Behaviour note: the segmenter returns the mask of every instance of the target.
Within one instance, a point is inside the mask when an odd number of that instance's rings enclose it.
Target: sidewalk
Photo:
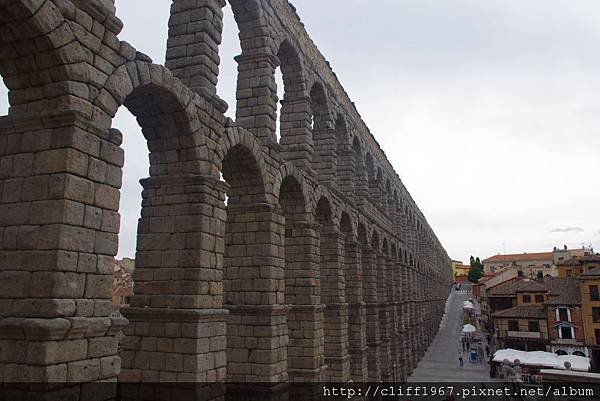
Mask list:
[[[459,367],[458,354],[462,349],[460,338],[463,322],[463,302],[469,300],[470,294],[464,291],[453,291],[450,296],[446,305],[446,311],[441,323],[439,331],[423,358],[407,381],[412,382],[482,382],[497,381],[489,378],[489,364],[485,361],[479,364],[472,364],[468,362],[467,352],[464,352],[464,367]]]

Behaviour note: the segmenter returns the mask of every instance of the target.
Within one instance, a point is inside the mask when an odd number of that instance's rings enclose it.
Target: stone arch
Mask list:
[[[289,39],[284,39],[280,43],[276,53],[276,57],[280,66],[284,85],[284,96],[281,102],[280,129],[280,143],[282,147],[284,158],[307,169],[311,167],[314,141],[312,129],[312,110],[308,93],[302,57],[296,48]]]
[[[260,175],[260,181],[257,181],[255,184],[260,186],[261,192],[265,194],[265,198],[260,201],[266,201],[269,197],[267,173],[268,168],[265,162],[261,148],[260,142],[248,131],[242,128],[236,127],[228,127],[218,143],[216,155],[212,168],[211,175],[218,177],[219,172],[223,173],[223,166],[225,158],[230,151],[235,148],[242,149],[247,153],[247,160],[253,160]]]
[[[310,194],[311,190],[305,177],[299,169],[295,165],[290,162],[284,162],[279,169],[279,174],[275,176],[273,192],[276,194],[280,194],[281,188],[283,183],[287,178],[291,178],[297,182],[308,214],[305,221],[312,222],[313,218],[312,214],[309,212],[312,208],[312,203]]]
[[[279,362],[279,356],[287,354],[287,341],[282,341],[265,348],[257,349],[255,345],[261,336],[257,327],[269,326],[287,333],[285,316],[284,245],[285,220],[277,206],[269,202],[261,164],[261,153],[247,141],[253,136],[238,128],[239,140],[237,145],[233,139],[228,145],[223,143],[223,149],[227,149],[222,162],[222,173],[227,185],[226,223],[224,232],[223,283],[223,306],[229,310],[227,318],[227,380],[244,382],[251,379],[256,380],[271,378],[284,381],[288,379],[287,364]],[[269,356],[259,359],[258,354]]]
[[[156,125],[160,117],[166,118],[162,114],[174,112],[176,108],[180,115],[169,117],[173,122],[186,123],[190,126],[185,128],[186,133],[192,133],[199,129],[201,124],[197,116],[197,94],[187,87],[164,66],[154,64],[146,61],[135,60],[124,63],[113,70],[102,86],[98,88],[97,96],[91,100],[94,107],[93,117],[100,125],[104,125],[112,119],[121,105],[125,105],[133,113],[154,107],[159,115],[155,116],[148,113],[142,113],[142,119],[138,118],[141,127],[148,129]]]
[[[229,205],[264,203],[267,202],[267,196],[264,175],[264,167],[256,157],[256,153],[245,143],[241,142],[228,149],[222,162],[222,173],[225,180],[230,187],[228,194]]]
[[[293,44],[291,40],[286,38],[280,42],[278,49],[275,53],[280,64],[280,67],[282,71],[284,87],[284,101],[290,101],[303,98],[307,93],[307,87],[302,58],[297,49]]]
[[[212,0],[199,3],[182,0],[173,0],[170,10],[169,29],[169,39],[167,43],[166,66],[188,86],[210,100],[220,102],[216,95],[216,85],[218,80],[220,59],[219,50],[222,41],[223,27],[223,9],[228,3],[224,0]],[[256,56],[255,40],[260,40],[265,46],[260,50],[268,49],[273,44],[263,14],[263,9],[257,0],[229,0],[233,14],[239,33],[240,46],[243,57]],[[205,68],[196,68],[200,66]]]
[[[60,8],[50,1],[18,1],[3,1],[0,5],[0,13],[3,19],[0,29],[0,53],[2,57],[0,64],[0,73],[9,92],[10,114],[18,113],[23,114],[39,113],[51,110],[82,109],[89,107],[79,103],[89,103],[89,99],[70,97],[76,85],[80,90],[85,83],[66,85],[60,84],[65,81],[80,81],[84,70],[82,65],[76,64],[85,61],[84,52],[74,35]],[[68,60],[70,69],[62,60]],[[62,78],[56,82],[57,77]]]

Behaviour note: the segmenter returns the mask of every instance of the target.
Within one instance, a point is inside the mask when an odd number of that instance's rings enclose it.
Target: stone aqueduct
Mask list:
[[[330,67],[308,35],[288,0],[229,0],[239,29],[242,52],[236,59],[238,65],[236,122],[223,116],[228,106],[216,95],[224,0],[174,0],[171,9],[166,67],[154,64],[148,57],[117,37],[123,25],[115,15],[114,0],[0,0],[0,72],[9,91],[10,112],[0,119],[0,376],[3,382],[42,381],[86,382],[95,380],[201,382],[359,381],[405,379],[426,349],[439,324],[451,283],[450,259],[361,118]],[[124,318],[111,317],[111,275],[118,244],[120,187],[124,160],[121,132],[111,127],[111,119],[123,104],[136,116],[147,142],[150,162],[149,178],[143,178],[142,209],[139,221],[134,293]],[[280,66],[284,81],[279,142],[276,135],[277,95],[274,73]],[[116,334],[123,329],[126,335],[118,355]]]

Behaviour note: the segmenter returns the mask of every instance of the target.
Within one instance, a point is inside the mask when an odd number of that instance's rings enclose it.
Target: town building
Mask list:
[[[541,279],[548,276],[555,277],[566,277],[565,273],[561,276],[558,270],[558,266],[568,262],[569,260],[595,256],[593,248],[584,246],[580,248],[569,249],[566,245],[561,249],[554,247],[553,252],[546,252],[511,254],[498,254],[483,260],[484,268],[484,273],[494,272],[503,267],[510,267],[516,270],[519,277],[534,279]]]
[[[530,276],[522,270],[528,268],[528,274],[533,268],[536,272],[541,271],[545,277],[546,273],[550,274],[550,270],[554,264],[554,259],[553,252],[541,252],[537,253],[505,254],[499,254],[483,260],[484,270],[485,273],[494,272],[503,267],[513,267],[518,271],[522,271],[521,276],[528,277]]]
[[[554,295],[546,302],[547,308],[548,331],[549,337],[549,346],[548,351],[561,355],[571,355],[588,356],[588,350],[585,343],[582,309],[581,284],[579,280],[571,278],[552,280],[553,285],[551,291]]]
[[[481,321],[483,329],[489,332],[491,327],[489,316],[490,316],[489,305],[487,297],[487,290],[510,279],[516,278],[517,272],[513,269],[507,268],[503,268],[493,273],[486,273],[472,289],[473,297],[480,301],[481,311]]]
[[[592,368],[593,372],[600,372],[600,267],[582,273],[577,277],[581,282],[581,292],[582,304],[583,324],[585,335],[585,344],[589,349]]]
[[[493,336],[494,348],[511,348],[525,351],[542,350],[562,355],[566,354],[584,356],[590,355],[586,343],[580,280],[569,278],[546,277],[542,280],[533,280],[516,277],[505,281],[486,290],[486,297],[482,299],[482,311],[486,309],[488,316],[488,330]]]
[[[494,304],[497,310],[493,313],[494,325],[494,334],[497,341],[498,348],[511,348],[526,351],[545,350],[548,343],[548,331],[545,306],[547,287],[540,281],[514,279],[507,282],[505,286],[498,286],[491,296],[496,301]],[[509,303],[513,306],[508,307]]]
[[[554,263],[557,264],[560,262],[565,261],[572,258],[578,258],[586,256],[590,256],[594,255],[594,251],[592,247],[587,247],[583,246],[580,248],[574,248],[568,249],[566,245],[561,248],[554,247],[553,251],[554,259]]]
[[[558,277],[576,277],[583,273],[594,269],[600,266],[600,255],[596,254],[591,255],[579,256],[574,256],[568,259],[560,261],[556,263],[558,273]]]
[[[464,265],[462,261],[452,260],[452,270],[454,281],[455,282],[460,283],[467,282],[468,280],[468,274],[471,266],[469,265]]]

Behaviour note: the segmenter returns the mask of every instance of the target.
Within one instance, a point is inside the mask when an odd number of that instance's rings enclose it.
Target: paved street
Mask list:
[[[491,381],[489,374],[489,366],[485,361],[480,364],[472,364],[467,361],[467,352],[463,353],[465,361],[463,368],[459,367],[458,353],[462,350],[460,336],[463,325],[463,302],[469,299],[470,295],[465,291],[453,291],[448,300],[444,317],[439,331],[425,355],[409,378],[408,382],[474,382]]]

